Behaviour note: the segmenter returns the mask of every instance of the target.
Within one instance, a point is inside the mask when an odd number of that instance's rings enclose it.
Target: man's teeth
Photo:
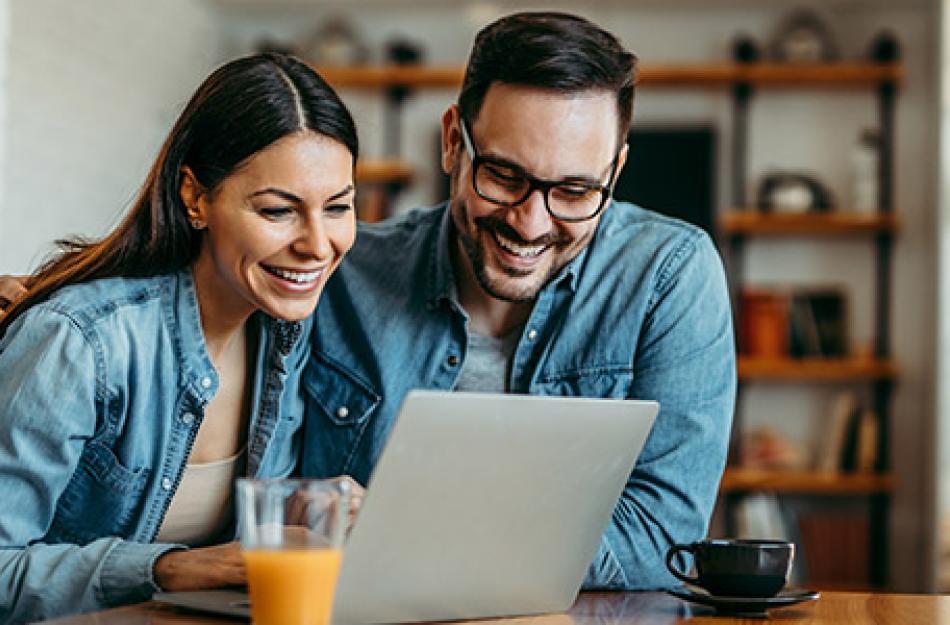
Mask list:
[[[297,283],[307,283],[312,282],[318,278],[321,274],[323,270],[319,270],[311,272],[298,272],[271,267],[267,267],[268,271],[273,274],[284,279]]]
[[[501,237],[498,233],[494,233],[494,238],[500,247],[509,252],[518,256],[526,258],[537,256],[546,249],[547,245],[535,246],[526,246],[517,244]]]

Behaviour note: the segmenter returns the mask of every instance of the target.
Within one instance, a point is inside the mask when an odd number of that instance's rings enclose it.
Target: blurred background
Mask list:
[[[950,203],[950,63],[947,1],[933,0],[663,0],[589,0],[585,3],[442,0],[7,0],[0,2],[0,273],[28,273],[52,251],[52,240],[68,235],[100,236],[113,225],[132,200],[162,140],[192,91],[210,70],[227,59],[264,49],[289,50],[314,63],[340,91],[358,121],[363,157],[359,172],[360,217],[369,221],[445,199],[446,185],[438,163],[439,117],[456,95],[471,41],[482,25],[517,9],[551,9],[579,12],[617,34],[638,56],[642,67],[629,160],[616,194],[699,224],[715,237],[727,262],[737,313],[741,385],[733,447],[711,535],[788,536],[801,546],[795,574],[803,585],[925,592],[950,589],[950,369],[948,222]]]

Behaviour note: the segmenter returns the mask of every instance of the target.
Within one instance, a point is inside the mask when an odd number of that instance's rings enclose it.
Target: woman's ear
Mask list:
[[[200,230],[206,227],[207,222],[205,216],[205,212],[201,200],[204,194],[202,187],[195,177],[191,169],[187,166],[181,167],[181,182],[179,191],[181,199],[186,209],[189,221],[195,230]]]

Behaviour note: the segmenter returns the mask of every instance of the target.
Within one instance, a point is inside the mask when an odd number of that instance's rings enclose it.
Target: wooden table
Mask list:
[[[715,616],[710,608],[687,603],[664,593],[582,593],[569,613],[539,616],[473,621],[479,625],[670,625],[680,623],[699,625],[761,624],[764,619]],[[805,623],[810,625],[839,624],[857,625],[864,624],[911,625],[950,624],[950,596],[830,592],[823,592],[818,601],[769,611],[769,620],[788,624]],[[232,625],[243,621],[188,613],[153,602],[103,611],[46,622],[61,625]]]

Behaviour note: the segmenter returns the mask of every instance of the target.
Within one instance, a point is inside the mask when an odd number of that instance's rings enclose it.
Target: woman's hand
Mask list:
[[[239,543],[231,542],[226,544],[187,550],[178,550],[165,553],[156,560],[153,571],[155,581],[162,590],[170,592],[212,589],[246,584],[246,573]]]

